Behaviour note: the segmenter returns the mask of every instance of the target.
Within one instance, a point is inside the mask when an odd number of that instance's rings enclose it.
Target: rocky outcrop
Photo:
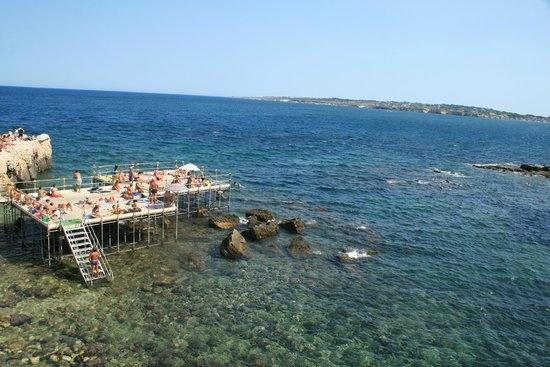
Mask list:
[[[540,175],[550,179],[550,165],[542,165],[522,164],[518,165],[510,164],[473,164],[474,167],[483,169],[500,171],[503,172],[513,172],[528,175]]]
[[[246,210],[245,216],[249,219],[254,218],[261,222],[267,222],[275,219],[274,213],[266,209],[251,209],[247,211]]]
[[[300,234],[304,232],[305,228],[305,224],[303,220],[299,218],[294,218],[292,219],[286,220],[281,222],[280,224],[281,228],[282,228],[293,233]]]
[[[220,253],[223,257],[231,259],[237,259],[246,256],[247,252],[246,241],[244,237],[235,229],[222,241],[220,248]]]
[[[308,241],[306,241],[303,237],[299,236],[296,237],[292,239],[289,249],[292,253],[302,255],[310,253],[311,249],[311,247]]]
[[[213,217],[209,219],[209,226],[216,229],[228,229],[236,227],[240,223],[240,219],[237,215],[229,214],[225,214],[227,215],[222,215]]]
[[[25,141],[21,140],[16,142],[11,146],[0,152],[0,183],[23,181],[27,181],[36,179],[39,173],[52,167],[52,149],[50,137],[45,134],[41,134],[33,139]]]
[[[267,238],[276,236],[279,231],[279,227],[276,222],[272,221],[273,222],[265,223],[261,222],[251,227],[247,231],[243,231],[242,235],[247,238],[254,241],[259,241]]]

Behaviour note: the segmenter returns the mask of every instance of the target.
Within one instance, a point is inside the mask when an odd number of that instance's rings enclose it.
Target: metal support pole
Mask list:
[[[178,234],[178,214],[179,208],[178,210],[179,202],[179,194],[176,194],[176,198],[175,205],[176,208],[175,213],[175,239],[177,242]]]

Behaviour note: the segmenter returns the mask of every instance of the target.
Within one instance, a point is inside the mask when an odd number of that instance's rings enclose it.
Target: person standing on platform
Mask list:
[[[79,170],[75,170],[73,174],[73,177],[75,181],[74,191],[76,192],[80,192],[82,184],[82,179],[81,174]]]

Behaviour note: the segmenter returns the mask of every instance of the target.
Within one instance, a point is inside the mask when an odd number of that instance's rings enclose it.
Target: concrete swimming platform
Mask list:
[[[3,227],[13,244],[18,244],[24,249],[39,257],[48,265],[67,257],[74,257],[85,283],[91,285],[101,279],[113,279],[113,273],[108,264],[107,256],[114,253],[133,250],[162,244],[169,235],[177,239],[179,218],[228,210],[231,202],[232,177],[230,173],[209,172],[192,164],[184,165],[177,161],[169,162],[114,164],[92,167],[92,176],[82,177],[79,172],[72,179],[62,178],[21,182],[8,188],[3,201]],[[101,253],[98,274],[90,274],[89,254],[94,246]]]

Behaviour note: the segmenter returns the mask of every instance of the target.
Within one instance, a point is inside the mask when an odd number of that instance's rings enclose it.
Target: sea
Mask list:
[[[53,147],[53,168],[40,177],[70,177],[75,168],[90,176],[94,164],[179,160],[232,174],[239,187],[233,190],[230,211],[242,217],[248,208],[267,208],[280,219],[299,217],[307,223],[304,238],[312,245],[310,256],[296,256],[287,249],[294,235],[282,232],[277,238],[248,243],[249,257],[234,262],[219,256],[219,244],[228,232],[209,229],[204,218],[183,219],[178,239],[159,247],[110,256],[115,281],[89,289],[82,284],[72,263],[65,263],[48,268],[32,257],[9,257],[10,239],[2,236],[0,271],[0,299],[16,300],[0,308],[0,366],[30,365],[139,366],[550,366],[550,179],[473,168],[473,163],[550,163],[550,124],[265,101],[236,98],[53,89],[0,87],[0,131],[22,126],[30,134],[49,133]],[[336,255],[344,249],[376,254],[344,263]],[[17,327],[7,322],[11,314],[29,314],[31,321]],[[189,252],[200,261],[189,263]]]

